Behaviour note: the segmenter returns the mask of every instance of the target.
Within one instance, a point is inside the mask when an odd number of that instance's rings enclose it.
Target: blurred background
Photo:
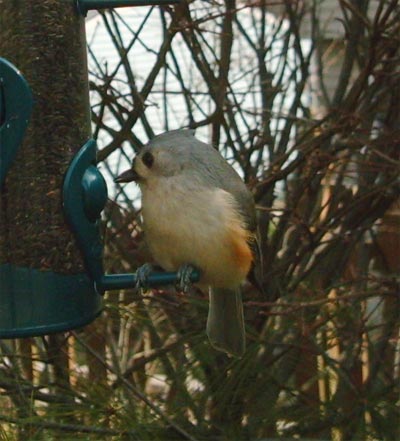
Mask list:
[[[0,342],[0,440],[103,440],[232,440],[311,439],[340,441],[400,439],[399,416],[400,345],[399,334],[400,205],[399,196],[400,92],[399,50],[400,44],[400,7],[397,0],[245,0],[205,1],[194,0],[172,7],[147,7],[91,12],[86,20],[93,135],[98,140],[98,164],[108,183],[109,200],[102,219],[107,272],[134,272],[138,266],[152,259],[146,249],[140,216],[140,195],[135,184],[119,187],[111,179],[128,167],[133,155],[155,134],[185,126],[195,129],[198,138],[214,145],[239,172],[255,196],[264,258],[263,295],[248,283],[243,287],[247,333],[247,351],[242,359],[231,359],[210,347],[205,332],[208,304],[207,295],[195,289],[185,296],[171,288],[140,293],[129,290],[106,293],[104,314],[84,329],[61,334]]]

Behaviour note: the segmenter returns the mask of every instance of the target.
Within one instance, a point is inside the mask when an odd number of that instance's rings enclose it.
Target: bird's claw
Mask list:
[[[145,263],[145,264],[139,267],[136,271],[136,289],[139,290],[146,290],[149,288],[148,283],[148,276],[154,271],[154,267],[153,265],[149,263]]]
[[[187,293],[192,283],[191,281],[191,277],[194,272],[198,272],[197,268],[190,264],[185,264],[180,267],[177,272],[177,276],[176,289],[181,292],[186,293]]]

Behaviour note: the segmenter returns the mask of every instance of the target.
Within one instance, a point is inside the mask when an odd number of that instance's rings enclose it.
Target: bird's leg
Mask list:
[[[148,285],[148,277],[152,272],[156,270],[156,266],[152,264],[148,263],[145,263],[145,264],[139,267],[136,271],[136,288],[137,290],[141,289],[146,290],[149,288]]]
[[[200,272],[197,268],[190,264],[184,264],[178,269],[177,274],[177,282],[175,286],[178,291],[185,293],[187,293],[192,283],[191,281],[191,277],[194,272]]]

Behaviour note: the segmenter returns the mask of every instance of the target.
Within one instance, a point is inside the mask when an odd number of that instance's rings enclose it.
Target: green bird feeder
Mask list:
[[[0,161],[0,338],[12,338],[40,335],[63,331],[82,326],[92,321],[101,311],[101,298],[88,274],[74,237],[65,221],[62,205],[62,186],[66,169],[74,156],[91,136],[91,130],[84,21],[76,6],[75,0],[52,1],[10,0],[3,2],[0,19]]]
[[[102,262],[103,250],[99,227],[99,219],[107,199],[107,189],[104,179],[96,167],[96,143],[91,137],[91,131],[84,17],[89,9],[129,6],[177,3],[176,1],[138,1],[46,0],[35,2],[28,0],[7,0],[2,6],[0,17],[0,123],[0,338],[14,338],[34,336],[70,330],[90,323],[101,312],[103,291],[136,286],[136,274],[105,274]],[[148,278],[149,287],[177,282],[177,273],[152,273]],[[194,273],[191,279],[197,281],[200,274]]]

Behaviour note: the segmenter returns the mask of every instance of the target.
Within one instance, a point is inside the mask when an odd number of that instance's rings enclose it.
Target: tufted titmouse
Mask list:
[[[200,270],[200,287],[209,287],[210,299],[207,327],[207,332],[210,342],[215,348],[240,357],[245,352],[245,330],[240,285],[249,273],[256,260],[255,255],[257,248],[255,207],[252,195],[236,172],[213,147],[196,139],[191,130],[175,130],[157,136],[143,148],[133,161],[131,168],[114,180],[119,183],[135,181],[139,184],[142,195],[142,211],[145,236],[155,261],[166,271],[176,271],[184,265],[189,264]]]

